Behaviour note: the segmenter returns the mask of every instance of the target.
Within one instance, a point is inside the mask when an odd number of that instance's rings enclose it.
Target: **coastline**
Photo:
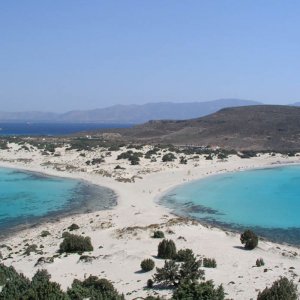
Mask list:
[[[23,249],[25,239],[44,246],[43,256],[50,256],[55,254],[61,241],[60,237],[64,229],[74,222],[78,224],[81,228],[79,232],[91,237],[96,250],[91,254],[96,257],[92,264],[84,264],[78,261],[79,255],[72,255],[55,259],[53,263],[40,266],[47,269],[52,276],[52,280],[60,283],[65,290],[75,278],[82,279],[85,275],[92,274],[110,279],[119,291],[125,294],[126,300],[151,294],[151,290],[144,289],[147,279],[151,278],[154,271],[144,274],[137,273],[142,258],[151,257],[156,254],[157,245],[159,241],[151,238],[153,230],[157,228],[166,232],[166,238],[174,239],[178,248],[191,248],[198,254],[216,258],[218,265],[217,270],[206,269],[206,279],[213,279],[216,284],[224,284],[225,290],[231,298],[248,299],[257,295],[257,289],[262,289],[283,274],[290,277],[289,267],[295,265],[296,269],[300,266],[298,257],[300,254],[297,248],[265,241],[261,241],[258,249],[250,252],[241,250],[238,234],[182,218],[178,218],[172,214],[170,209],[160,205],[155,201],[168,191],[179,185],[211,175],[229,172],[258,168],[283,166],[283,163],[300,163],[300,158],[274,157],[263,156],[249,159],[242,159],[235,157],[231,157],[226,161],[210,161],[200,160],[195,168],[189,161],[189,165],[166,164],[157,172],[158,164],[153,167],[153,171],[143,175],[133,183],[117,182],[113,177],[105,177],[89,172],[63,172],[40,166],[44,158],[38,154],[35,162],[27,164],[1,161],[0,166],[44,173],[48,175],[80,179],[112,189],[118,195],[118,204],[112,209],[65,217],[53,223],[47,222],[40,224],[36,227],[23,230],[4,240],[6,244],[14,246],[18,249]],[[19,253],[2,262],[8,265],[12,265],[27,276],[31,277],[38,268],[34,266],[39,256],[35,254],[25,257]],[[258,257],[262,257],[267,262],[266,267],[273,271],[265,272],[261,269],[252,267]],[[140,166],[130,166],[126,163],[126,172],[139,175],[138,170],[147,167],[143,161]],[[54,233],[48,238],[41,238],[40,233],[43,229]],[[119,151],[107,163],[107,169],[113,169],[111,165]],[[158,260],[154,261],[158,267],[163,266],[163,261]],[[249,280],[254,282],[253,287],[249,288],[248,284]],[[12,159],[11,155],[4,155],[4,159]],[[170,293],[164,290],[161,295]],[[119,274],[120,266],[123,272]],[[236,284],[229,284],[232,280]],[[23,153],[18,153],[23,157]]]
[[[14,167],[9,165],[4,167],[0,164],[0,169],[7,169],[38,177],[63,180],[67,179],[76,182],[76,186],[72,193],[73,195],[65,204],[62,208],[52,211],[50,211],[42,215],[32,215],[15,217],[11,220],[5,226],[1,227],[0,241],[23,230],[38,227],[47,222],[56,222],[60,219],[77,215],[111,209],[117,205],[117,195],[110,189],[80,178],[52,175],[41,170],[37,171],[34,171],[28,168]],[[103,198],[101,202],[95,203],[95,197],[98,195]],[[74,198],[78,193],[82,196],[79,197],[80,201],[76,202]]]
[[[270,242],[293,247],[300,249],[300,240],[296,243],[293,241],[289,242],[285,236],[291,234],[290,230],[297,230],[297,237],[300,238],[300,229],[292,227],[286,228],[285,229],[278,227],[267,228],[258,226],[243,225],[232,223],[226,223],[213,219],[198,218],[191,215],[193,213],[185,203],[179,203],[172,201],[172,197],[171,193],[177,189],[179,189],[186,185],[192,184],[202,180],[225,175],[232,173],[245,172],[260,170],[265,170],[277,168],[300,166],[300,162],[291,161],[283,163],[279,162],[264,166],[259,166],[247,169],[226,171],[201,177],[200,179],[195,179],[172,187],[154,199],[155,202],[171,210],[170,213],[180,218],[186,218],[198,222],[202,225],[211,228],[217,228],[226,232],[227,231],[239,235],[243,230],[250,229],[257,233],[260,239]],[[202,205],[195,204],[195,206],[199,206],[199,209],[210,210],[212,208]],[[216,211],[211,213],[214,214],[219,212]],[[169,200],[169,196],[171,196],[171,201]],[[277,238],[275,236],[277,232]]]

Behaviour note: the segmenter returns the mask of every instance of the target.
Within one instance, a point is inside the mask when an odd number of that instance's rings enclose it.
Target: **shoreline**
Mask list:
[[[72,179],[77,181],[86,185],[93,185],[101,188],[108,189],[113,192],[116,200],[116,204],[107,208],[99,210],[95,209],[85,211],[80,211],[85,203],[81,203],[80,208],[63,211],[52,211],[43,216],[33,217],[37,220],[24,225],[14,225],[10,230],[5,229],[7,232],[0,234],[0,241],[4,240],[11,234],[17,234],[24,230],[29,230],[38,227],[40,227],[44,224],[57,222],[59,220],[66,218],[73,217],[77,215],[82,215],[109,210],[113,211],[117,208],[119,196],[116,191],[106,186],[95,183],[88,179],[84,179],[80,176],[71,173],[59,174],[53,174],[44,169],[40,170],[39,167],[37,170],[20,166],[15,167],[15,166],[9,164],[4,166],[0,160],[0,168],[16,170],[23,172],[34,173],[39,175],[63,179]],[[175,209],[163,203],[162,199],[171,191],[179,187],[207,178],[232,173],[275,168],[300,165],[300,162],[292,162],[279,163],[280,162],[269,165],[243,169],[226,171],[226,170],[193,179],[193,180],[169,187],[166,191],[156,195],[153,199],[154,203],[169,211],[168,213],[176,217],[194,221],[207,228],[218,229],[225,232],[231,232],[232,234],[239,235],[241,230],[239,226],[235,228],[227,224],[223,224],[216,222],[211,222],[204,220],[200,220],[194,217],[183,214],[176,213]],[[267,237],[259,236],[261,240],[286,246],[293,247],[300,249],[300,244],[291,244],[283,241],[273,240]],[[274,228],[275,231],[278,228]]]
[[[250,229],[255,232],[260,231],[272,232],[277,230],[282,231],[287,231],[294,228],[281,228],[279,227],[269,228],[257,226],[243,226],[238,224],[230,223],[224,223],[217,221],[211,221],[191,216],[186,213],[181,213],[176,211],[177,209],[181,209],[182,205],[177,203],[173,206],[166,200],[164,200],[164,197],[174,190],[183,186],[205,179],[212,177],[219,176],[232,173],[252,171],[269,169],[285,167],[300,166],[300,162],[291,161],[283,163],[279,162],[264,166],[260,166],[247,169],[235,170],[221,172],[214,174],[212,174],[196,179],[171,187],[160,195],[158,195],[154,198],[154,202],[166,208],[170,209],[170,214],[171,214],[180,218],[186,218],[198,222],[203,226],[210,228],[216,228],[221,230],[225,232],[230,232],[234,234],[239,235],[242,231],[246,229]],[[258,235],[261,240],[286,246],[293,247],[300,249],[300,239],[298,244],[288,242],[268,236]],[[202,207],[210,209],[210,207]]]
[[[300,253],[297,247],[261,240],[258,248],[251,252],[242,250],[238,234],[214,226],[202,224],[186,218],[179,218],[172,213],[170,209],[157,203],[156,199],[160,198],[169,190],[177,186],[212,175],[258,168],[275,167],[300,163],[300,158],[262,156],[249,159],[241,159],[237,157],[231,157],[226,161],[206,161],[202,159],[196,164],[189,160],[188,165],[166,164],[151,164],[152,171],[148,171],[147,161],[142,161],[140,166],[130,166],[127,162],[119,161],[115,162],[116,156],[121,152],[116,152],[107,162],[103,169],[112,170],[117,163],[127,168],[123,173],[140,176],[133,183],[117,182],[114,177],[104,177],[87,169],[86,172],[76,172],[58,171],[41,165],[46,158],[38,154],[36,160],[27,164],[20,162],[2,162],[0,156],[0,166],[43,173],[47,175],[87,180],[88,182],[112,189],[117,196],[118,204],[111,209],[65,217],[53,222],[45,222],[33,228],[25,229],[2,241],[18,251],[3,262],[8,265],[12,265],[27,276],[31,278],[39,267],[34,267],[39,255],[35,254],[25,257],[21,254],[26,240],[38,245],[43,244],[43,256],[55,255],[61,240],[61,233],[74,222],[80,226],[79,232],[91,237],[94,248],[92,254],[95,259],[92,264],[81,263],[77,254],[56,258],[53,263],[40,266],[47,269],[52,276],[52,280],[61,284],[64,290],[69,286],[74,278],[81,279],[91,274],[111,280],[119,292],[124,293],[126,300],[153,294],[153,291],[144,289],[147,280],[154,274],[155,270],[145,274],[138,272],[141,259],[155,256],[159,240],[151,238],[154,230],[164,230],[166,238],[176,241],[177,248],[191,248],[197,254],[216,258],[218,265],[217,270],[206,269],[206,278],[214,280],[215,284],[223,283],[225,290],[230,298],[247,299],[257,296],[257,289],[261,290],[280,276],[293,276],[288,270],[291,265],[300,268]],[[262,269],[252,267],[258,257],[264,258],[267,268],[273,270],[264,273]],[[73,152],[64,157],[64,162],[74,159],[78,160],[78,153]],[[40,233],[43,229],[54,233],[50,237],[41,238]],[[15,159],[11,153],[5,153],[4,159]],[[163,261],[155,259],[156,267],[162,267]],[[160,295],[169,295],[171,291],[160,291]],[[10,252],[0,249],[6,257]],[[250,289],[247,283],[250,281],[254,282]],[[26,158],[25,154],[19,156]],[[138,173],[144,169],[144,173]],[[118,271],[122,268],[122,274]]]
[[[74,204],[74,196],[70,197],[70,198],[61,209],[50,211],[43,215],[33,215],[13,217],[13,220],[10,220],[8,224],[1,228],[0,241],[1,241],[12,235],[17,234],[22,231],[42,226],[43,224],[56,222],[61,219],[83,214],[100,211],[113,209],[118,204],[117,200],[118,196],[112,189],[93,183],[91,181],[80,178],[58,175],[51,175],[41,170],[35,171],[28,168],[24,168],[9,166],[3,166],[0,162],[0,169],[7,169],[18,172],[21,172],[25,174],[34,175],[38,177],[49,178],[64,180],[69,180],[76,181],[76,189],[80,189],[83,193],[83,189],[92,188],[93,192],[99,194],[105,192],[104,202],[108,202],[100,209],[95,203],[95,199],[91,198],[91,193],[87,200],[85,195],[81,200],[80,203]],[[16,218],[23,218],[27,220],[22,223],[17,223]]]

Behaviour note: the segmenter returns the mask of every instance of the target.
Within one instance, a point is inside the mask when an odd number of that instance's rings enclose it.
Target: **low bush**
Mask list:
[[[261,258],[260,258],[256,260],[256,266],[259,267],[266,265],[265,264],[263,259]]]
[[[244,159],[253,157],[257,157],[257,153],[254,151],[250,150],[248,151],[244,151],[238,154],[239,157]]]
[[[36,253],[38,250],[38,246],[35,244],[31,244],[33,245],[28,245],[24,252],[25,255],[29,256],[32,252]]]
[[[216,268],[217,266],[216,260],[214,258],[210,259],[212,258],[204,258],[203,261],[203,267],[208,268]]]
[[[46,237],[50,235],[51,235],[49,231],[43,230],[45,231],[42,231],[40,236],[42,237]]]
[[[72,224],[68,227],[69,232],[70,231],[76,230],[80,228],[77,224],[74,223]]]
[[[152,279],[148,279],[147,282],[147,287],[149,288],[153,288],[154,283]]]
[[[65,236],[63,241],[60,245],[59,250],[60,253],[65,253],[63,252],[70,253],[80,253],[86,251],[93,251],[93,246],[92,246],[90,237],[85,237],[77,235],[71,234],[69,234]]]
[[[213,281],[209,280],[211,281],[201,282],[202,283],[195,282],[191,282],[187,281],[180,284],[173,294],[172,300],[223,300],[225,299],[225,295],[223,286],[221,285],[217,287],[214,286]]]
[[[168,153],[164,155],[163,154],[162,161],[165,162],[170,162],[175,160],[176,158],[174,154],[170,152],[171,153]]]
[[[187,159],[186,158],[182,156],[181,158],[180,156],[180,164],[187,164]]]
[[[142,270],[145,272],[146,272],[150,271],[154,269],[155,265],[154,261],[151,259],[144,259],[141,263],[140,265]]]
[[[194,258],[194,254],[192,250],[190,249],[180,249],[177,253],[176,257],[176,261],[181,262],[185,262]]]
[[[285,277],[283,277],[278,280],[274,282],[270,288],[266,287],[263,291],[258,294],[257,300],[272,300],[277,299],[292,300],[296,300],[298,299],[297,292],[297,285],[292,282],[294,281],[289,280]]]
[[[124,296],[119,294],[115,289],[112,283],[106,279],[101,279],[95,276],[91,276],[86,279],[82,281],[75,279],[72,284],[71,288],[68,289],[67,293],[70,298],[75,300],[82,299],[98,299],[125,300]]]
[[[258,238],[256,234],[252,231],[251,230],[247,230],[243,233],[242,233],[240,237],[241,243],[245,245],[245,249],[250,250],[252,250],[257,247],[258,243]]]
[[[155,231],[153,234],[153,238],[164,238],[165,237],[163,232],[158,230],[159,231]]]
[[[62,233],[62,238],[64,238],[70,235],[70,234],[72,234],[67,231],[66,231]]]
[[[158,258],[168,259],[172,259],[176,257],[176,247],[175,243],[171,240],[164,239],[164,240],[159,243],[158,248],[158,255],[157,253]]]

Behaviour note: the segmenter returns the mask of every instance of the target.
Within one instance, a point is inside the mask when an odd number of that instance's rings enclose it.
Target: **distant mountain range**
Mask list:
[[[0,122],[55,122],[78,123],[130,123],[137,124],[146,122],[150,120],[160,120],[164,119],[173,120],[181,120],[195,118],[207,115],[215,112],[223,108],[230,107],[237,107],[262,104],[255,101],[236,99],[220,99],[218,100],[203,102],[179,103],[167,102],[151,103],[140,105],[116,105],[105,108],[91,110],[73,111],[60,114],[56,113],[32,111],[26,112],[0,112]]]
[[[152,121],[126,129],[117,129],[97,131],[91,133],[95,136],[111,133],[112,138],[116,136],[121,140],[129,141],[185,145],[205,146],[210,145],[229,149],[244,150],[260,150],[283,151],[300,150],[300,107],[277,105],[256,105],[243,107],[225,108],[215,113],[199,118],[187,120],[168,120]]]

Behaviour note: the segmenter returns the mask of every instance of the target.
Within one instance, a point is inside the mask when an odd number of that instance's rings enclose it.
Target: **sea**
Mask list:
[[[84,131],[88,131],[100,129],[115,128],[128,128],[133,126],[133,124],[128,124],[106,123],[39,123],[25,122],[11,123],[13,122],[5,123],[1,122],[0,125],[0,136],[27,136],[59,136],[71,134]]]
[[[243,171],[216,175],[179,186],[171,190],[160,199],[161,203],[171,208],[175,214],[196,219],[204,223],[240,232],[246,229],[251,229],[261,236],[272,241],[281,242],[300,246],[300,240],[300,165],[295,165]]]
[[[111,189],[91,184],[85,181],[44,175],[39,173],[30,172],[7,168],[0,168],[0,235],[8,231],[33,225],[45,220],[55,219],[67,215],[109,209],[117,204],[117,196]]]

